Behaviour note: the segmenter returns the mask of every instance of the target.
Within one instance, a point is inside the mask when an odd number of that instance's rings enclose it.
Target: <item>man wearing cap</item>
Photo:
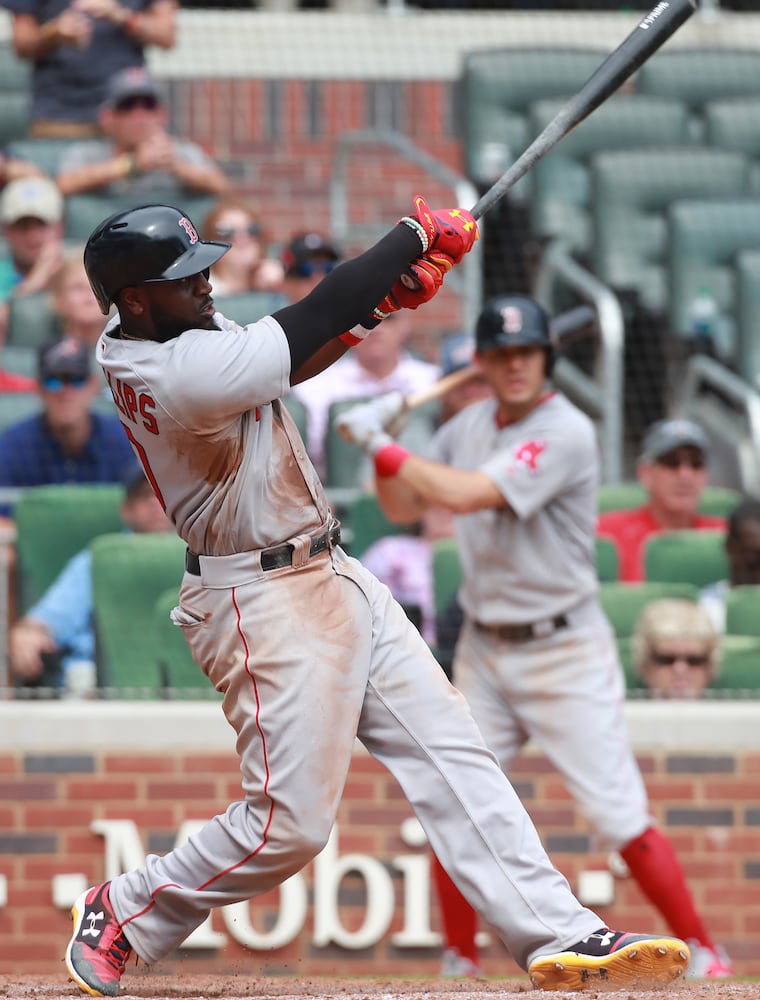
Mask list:
[[[66,338],[40,348],[38,367],[39,391],[42,405],[40,413],[11,425],[0,436],[0,487],[19,488],[58,483],[94,483],[121,482],[125,469],[133,464],[135,458],[117,417],[96,412],[91,409],[92,400],[99,388],[99,382],[91,378],[91,351],[87,345],[73,338]],[[10,506],[0,505],[0,515],[9,516]]]
[[[152,197],[170,198],[201,194],[220,195],[227,187],[227,178],[221,169],[206,152],[193,142],[170,135],[167,129],[169,115],[164,95],[158,83],[142,67],[134,67],[115,74],[108,82],[105,100],[100,109],[98,119],[104,137],[73,143],[61,158],[57,180],[63,195],[91,192],[113,196],[144,193]]]
[[[719,517],[703,515],[698,510],[702,493],[708,482],[707,459],[708,441],[701,427],[692,421],[684,419],[665,419],[652,425],[645,435],[637,465],[637,477],[648,495],[647,503],[636,509],[604,512],[598,517],[597,534],[612,539],[616,545],[619,557],[619,580],[626,582],[638,582],[644,580],[644,551],[646,540],[656,532],[689,529],[725,529],[725,520]]]
[[[63,260],[62,237],[63,201],[60,191],[52,180],[44,177],[27,177],[13,180],[0,193],[0,223],[8,252],[0,258],[0,343],[4,341],[8,322],[8,299],[49,290]]]
[[[85,687],[81,674],[84,664],[90,665],[89,687],[95,686],[95,639],[92,622],[91,552],[86,547],[71,559],[41,598],[13,626],[9,635],[9,652],[12,675],[23,686],[61,687],[80,690]],[[153,533],[173,530],[170,522],[139,465],[133,464],[124,475],[124,496],[121,507],[121,517],[125,530],[137,533]]]
[[[98,109],[105,96],[105,87],[110,75],[123,69],[144,65],[144,48],[152,44],[168,50],[174,45],[177,0],[3,0],[3,5],[13,13],[12,32],[14,48],[18,56],[33,64],[30,136],[75,139],[99,134]]]

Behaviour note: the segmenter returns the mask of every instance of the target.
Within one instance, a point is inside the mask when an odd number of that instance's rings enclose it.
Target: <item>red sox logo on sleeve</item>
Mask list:
[[[188,218],[183,217],[178,220],[178,225],[184,229],[188,236],[190,244],[192,245],[198,242],[199,238],[196,230]]]
[[[516,446],[513,453],[514,461],[509,470],[510,472],[514,472],[520,465],[524,465],[533,476],[539,472],[538,461],[539,457],[546,448],[546,442],[540,439],[531,439]]]

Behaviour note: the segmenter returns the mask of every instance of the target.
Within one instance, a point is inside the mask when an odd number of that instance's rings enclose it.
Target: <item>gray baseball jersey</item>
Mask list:
[[[594,542],[599,461],[593,423],[561,394],[549,393],[526,417],[502,428],[497,425],[495,400],[474,403],[442,426],[431,444],[431,457],[457,468],[484,471],[504,495],[510,509],[486,510],[456,518],[456,533],[464,576],[459,598],[466,616],[453,659],[453,680],[465,696],[486,741],[507,773],[523,745],[533,737],[560,771],[602,843],[621,848],[651,825],[645,789],[627,738],[623,715],[624,681],[612,630],[598,602]],[[534,638],[513,638],[498,626],[535,628]]]
[[[189,561],[173,620],[183,629],[194,658],[223,697],[223,711],[236,732],[244,795],[181,847],[160,858],[151,854],[143,867],[112,880],[110,903],[133,948],[148,963],[164,956],[208,916],[209,908],[261,895],[303,867],[327,842],[347,776],[356,736],[395,775],[440,858],[473,905],[499,930],[517,962],[526,967],[535,957],[565,948],[601,927],[603,920],[577,902],[564,878],[552,865],[516,794],[484,744],[461,696],[447,681],[420,635],[384,586],[338,547],[323,547],[311,555],[311,542],[323,535],[332,515],[294,424],[276,399],[288,387],[289,357],[285,334],[272,317],[242,329],[217,314],[220,332],[191,330],[166,343],[120,340],[103,333],[97,349],[130,440],[180,533],[198,556],[197,565]],[[261,548],[291,541],[291,558],[272,566]]]

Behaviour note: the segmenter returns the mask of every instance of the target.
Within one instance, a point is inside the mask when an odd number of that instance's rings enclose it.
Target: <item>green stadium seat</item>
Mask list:
[[[736,290],[737,310],[736,351],[738,372],[751,384],[758,386],[757,378],[760,371],[760,338],[758,334],[760,327],[760,250],[743,250],[736,255]]]
[[[613,582],[618,580],[619,574],[619,555],[615,543],[610,539],[603,537],[595,537],[595,552],[597,571],[597,576],[600,582]]]
[[[91,543],[94,616],[99,686],[113,691],[124,697],[161,697],[165,684],[159,672],[160,650],[156,629],[156,600],[173,586],[178,594],[184,570],[185,543],[172,533],[137,534],[120,532],[98,536]]]
[[[14,507],[14,519],[16,527],[17,575],[20,611],[25,612],[54,581],[68,560],[84,548],[99,534],[119,531],[122,526],[120,512],[124,489],[118,484],[63,484],[34,487],[24,491]]]
[[[592,50],[565,48],[509,48],[469,52],[465,55],[461,79],[462,89],[462,128],[467,174],[474,182],[488,187],[528,145],[536,137],[530,133],[528,122],[528,106],[537,99],[551,97],[569,97],[586,81],[599,66],[603,53]],[[511,197],[528,199],[530,182],[526,179],[515,186],[510,193]]]
[[[30,93],[32,72],[29,60],[20,58],[16,53],[12,41],[0,41],[0,91],[16,91],[26,93]]]
[[[24,375],[36,379],[38,372],[37,350],[34,346],[21,344],[6,344],[0,350],[0,368],[14,374]]]
[[[699,592],[698,587],[688,583],[645,582],[641,583],[614,582],[604,582],[600,584],[599,594],[600,602],[604,611],[613,627],[617,639],[629,638],[633,633],[635,625],[644,607],[652,601],[667,598],[682,598],[696,602]]]
[[[347,526],[350,539],[350,551],[352,555],[360,559],[364,552],[376,541],[385,536],[406,533],[408,527],[390,522],[383,512],[374,493],[361,493],[350,505],[347,512]]]
[[[646,492],[638,481],[618,483],[604,483],[599,486],[597,494],[598,513],[617,510],[635,509],[645,503],[647,498]]]
[[[688,104],[694,113],[701,114],[706,103],[720,98],[760,96],[760,52],[752,50],[724,49],[716,47],[660,51],[645,62],[639,70],[636,79],[636,88],[638,93],[678,99]]]
[[[142,204],[157,203],[166,203],[167,197],[166,192],[152,192],[143,191],[123,196],[112,196],[100,194],[78,194],[68,196],[65,201],[65,224],[64,235],[67,240],[85,242],[96,227],[110,215]],[[215,200],[212,196],[182,196],[172,200],[190,219],[196,226],[200,226],[202,220],[209,211]]]
[[[734,635],[744,635],[760,637],[760,585],[740,585],[729,588],[726,599],[726,616],[725,629],[726,633]]]
[[[50,296],[44,291],[23,296],[11,298],[9,304],[9,314],[7,340],[7,344],[31,347],[37,347],[59,337],[60,330]]]
[[[0,148],[24,136],[28,128],[30,107],[30,96],[29,92],[0,90]]]
[[[529,175],[531,182],[531,215],[534,233],[539,237],[558,239],[573,253],[584,254],[590,249],[592,231],[589,162],[592,155],[601,150],[659,147],[690,142],[690,116],[686,106],[682,101],[632,94],[613,96],[578,126],[556,147],[536,163]],[[544,99],[531,104],[529,114],[530,132],[536,135],[550,122],[563,103],[559,99]]]
[[[716,302],[720,313],[715,332],[716,347],[720,356],[728,363],[735,363],[738,348],[736,326],[737,303],[736,254],[744,249],[760,249],[760,197],[748,198],[719,198],[679,199],[670,205],[668,215],[668,273],[670,290],[669,305],[670,330],[678,336],[688,338],[691,334],[691,313],[693,301],[702,287],[707,288]]]
[[[714,486],[708,486],[704,490],[700,499],[699,510],[702,514],[726,518],[727,519],[733,509],[742,498],[742,494],[737,490],[728,487]]]
[[[453,538],[437,539],[433,544],[432,566],[433,574],[434,607],[437,615],[442,613],[456,593],[461,583],[461,567],[456,540]]]
[[[700,588],[728,577],[728,565],[724,545],[724,535],[723,531],[701,530],[681,530],[655,534],[646,541],[644,553],[644,577],[647,582],[688,582]]]
[[[739,151],[755,160],[760,160],[760,102],[757,95],[708,101],[704,106],[703,112],[705,124],[704,140],[708,145],[722,149]]]
[[[174,625],[170,618],[170,612],[178,603],[178,586],[172,586],[157,596],[154,607],[154,622],[159,676],[166,690],[167,697],[180,699],[194,697],[221,698],[193,659],[181,628]]]
[[[723,637],[722,648],[722,662],[720,675],[710,686],[716,690],[738,696],[743,692],[748,692],[757,697],[760,686],[760,637],[728,634]]]
[[[28,137],[16,139],[8,145],[7,155],[34,163],[50,177],[56,178],[60,161],[63,154],[75,140],[69,139]]]
[[[227,317],[242,325],[253,323],[287,305],[289,300],[280,293],[264,291],[252,291],[244,293],[229,295],[214,294],[214,300],[217,310]]]
[[[665,314],[669,297],[668,278],[668,207],[679,198],[736,197],[749,193],[750,181],[749,161],[742,154],[697,146],[674,146],[657,150],[616,150],[594,154],[591,162],[593,227],[594,236],[591,266],[598,278],[616,290],[636,293],[644,306]]]
[[[42,408],[41,398],[35,390],[30,392],[0,393],[0,433],[13,424],[41,412]]]
[[[293,419],[295,423],[302,440],[306,441],[307,425],[307,412],[305,404],[297,397],[290,393],[281,400],[283,404]]]

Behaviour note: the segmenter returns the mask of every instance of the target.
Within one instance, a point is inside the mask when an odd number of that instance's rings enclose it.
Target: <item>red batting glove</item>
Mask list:
[[[444,253],[456,264],[460,263],[463,257],[472,247],[479,237],[479,233],[476,221],[469,211],[458,208],[432,211],[423,196],[416,196],[414,200],[416,211],[413,215],[404,217],[399,221],[413,228],[419,235],[424,255],[433,250]]]
[[[381,314],[383,318],[391,313],[403,308],[414,309],[433,298],[442,285],[445,275],[453,266],[453,260],[445,254],[436,251],[429,254],[423,254],[410,265],[404,275],[393,285],[391,290],[374,311],[375,315]]]

